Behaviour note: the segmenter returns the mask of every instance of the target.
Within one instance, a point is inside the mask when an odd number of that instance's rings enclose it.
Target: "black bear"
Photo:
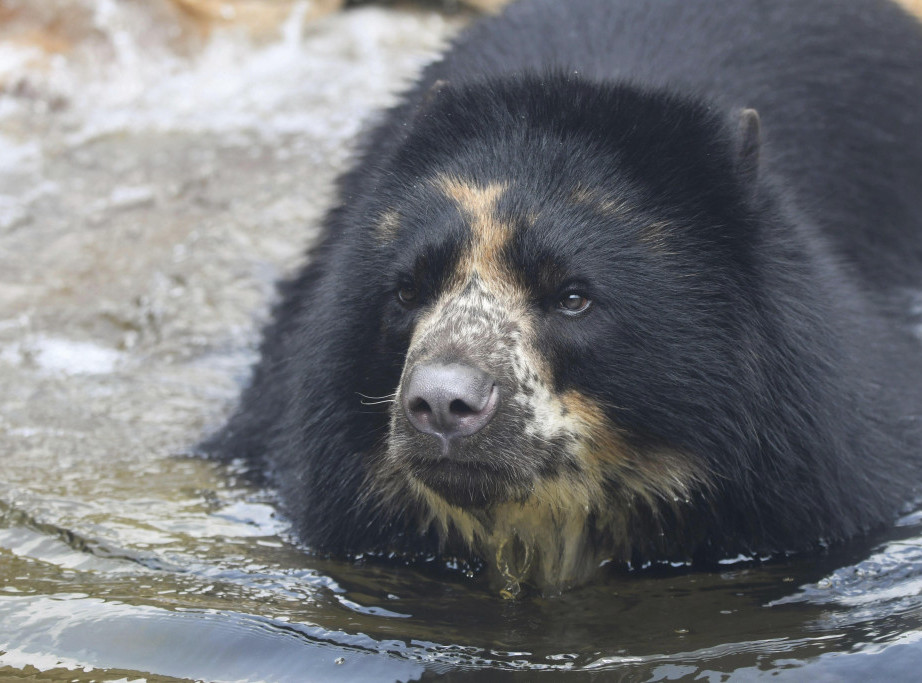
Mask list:
[[[912,330],[913,298],[922,286],[922,26],[890,0],[529,0],[468,29],[367,136],[303,272],[283,285],[251,384],[238,411],[207,448],[269,472],[300,537],[318,552],[431,554],[486,564],[512,593],[523,580],[549,591],[586,580],[607,560],[625,566],[676,560],[704,565],[740,554],[762,557],[825,546],[882,525],[914,497],[922,462],[922,349]]]

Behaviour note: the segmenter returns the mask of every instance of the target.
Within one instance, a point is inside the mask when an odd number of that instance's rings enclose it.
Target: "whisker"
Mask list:
[[[354,392],[358,395],[363,398],[372,400],[395,399],[397,392],[395,392],[381,396],[372,396],[363,394],[360,392]]]

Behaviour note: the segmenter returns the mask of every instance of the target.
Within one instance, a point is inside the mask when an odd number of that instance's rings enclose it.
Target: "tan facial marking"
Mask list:
[[[662,221],[655,221],[644,226],[641,233],[640,241],[656,252],[662,255],[666,255],[676,253],[671,251],[669,246],[670,242],[668,238],[669,231],[673,228],[672,224],[664,220]]]
[[[512,234],[511,226],[498,220],[496,213],[498,201],[508,188],[507,183],[491,183],[485,186],[478,186],[453,176],[441,175],[436,180],[436,186],[449,198],[456,203],[468,223],[472,236],[471,248],[459,264],[457,279],[464,283],[475,271],[485,280],[500,281],[504,279],[501,264],[501,253]]]
[[[385,243],[395,238],[400,226],[398,211],[391,209],[387,209],[382,214],[375,228],[375,235],[380,242]]]
[[[631,205],[624,199],[618,199],[607,196],[601,191],[594,189],[587,188],[583,186],[578,186],[573,192],[570,197],[571,201],[577,205],[586,206],[603,215],[609,217],[617,218],[628,214]]]
[[[914,14],[922,20],[922,0],[897,0],[897,2],[910,12]]]
[[[623,218],[629,215],[631,205],[625,200],[621,200],[607,196],[601,191],[579,186],[571,195],[570,199],[574,204],[586,206],[601,215],[611,218]],[[670,254],[668,237],[669,231],[673,226],[668,221],[662,220],[649,223],[642,228],[639,239],[644,244],[659,254],[664,255]]]
[[[709,485],[709,478],[699,465],[686,455],[667,449],[657,449],[655,453],[639,453],[626,442],[623,435],[613,427],[598,404],[581,394],[571,391],[563,395],[562,400],[568,409],[568,414],[580,423],[576,431],[583,436],[585,446],[580,453],[580,462],[586,469],[590,479],[598,479],[598,485],[602,484],[606,476],[618,481],[622,486],[652,506],[662,502],[668,502],[687,497],[693,489]]]

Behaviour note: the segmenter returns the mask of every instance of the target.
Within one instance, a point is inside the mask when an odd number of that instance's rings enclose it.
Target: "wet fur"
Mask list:
[[[770,555],[841,541],[889,521],[916,492],[921,458],[922,352],[910,331],[910,298],[922,285],[922,32],[917,21],[884,0],[664,0],[655,3],[625,0],[525,1],[467,31],[369,135],[303,272],[284,284],[253,379],[236,414],[206,448],[269,471],[301,536],[319,551],[433,553],[481,559],[512,589],[523,578],[549,589],[587,580],[604,559],[635,563],[672,559],[705,564],[738,553]],[[511,394],[491,427],[470,442],[470,458],[491,470],[468,495],[495,502],[471,507],[427,487],[414,452],[427,447],[402,419],[397,398],[407,366],[446,354],[478,359],[494,367]],[[590,282],[596,300],[584,320],[559,320],[549,304],[572,275]],[[394,294],[409,276],[422,297],[413,310],[400,307]],[[759,112],[762,138],[753,135],[746,107]],[[464,496],[463,468],[449,484]]]

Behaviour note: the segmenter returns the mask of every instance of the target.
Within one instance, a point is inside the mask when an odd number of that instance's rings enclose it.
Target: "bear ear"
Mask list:
[[[737,170],[746,184],[751,185],[755,182],[758,176],[761,145],[761,126],[759,114],[754,108],[744,108],[737,115],[738,126],[736,142],[736,150]]]

